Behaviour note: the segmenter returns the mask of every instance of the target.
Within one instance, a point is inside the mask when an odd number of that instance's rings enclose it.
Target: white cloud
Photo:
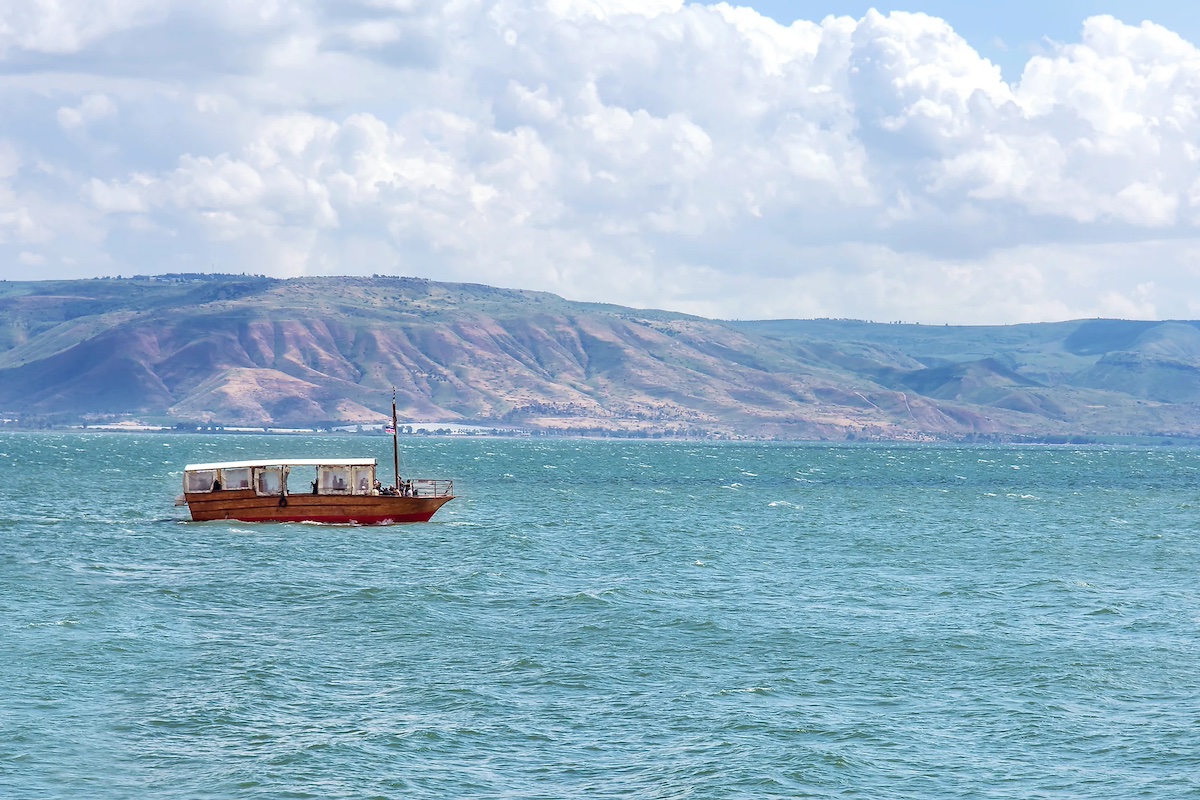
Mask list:
[[[603,19],[620,15],[636,15],[650,17],[677,12],[683,7],[683,0],[546,0],[546,8],[553,14],[563,18],[576,19],[588,17]]]
[[[64,54],[73,53],[88,45],[109,35],[150,23],[162,17],[165,6],[156,0],[0,0],[0,57],[13,49],[50,54]]]
[[[1100,315],[1189,316],[1200,214],[1200,50],[1166,29],[1096,17],[1081,22],[1081,38],[1032,58],[1014,85],[939,18],[901,12],[780,25],[747,8],[666,0],[506,0],[186,3],[182,0],[16,3],[0,1],[0,61],[23,65],[0,86],[0,205],[0,252],[49,274],[132,273],[174,268],[301,274],[397,272],[555,291],[573,298],[672,308],[715,316],[837,316],[928,321],[998,322]]]
[[[103,94],[91,94],[86,96],[78,106],[60,108],[56,115],[59,125],[65,129],[75,129],[85,127],[96,121],[117,114],[117,108],[111,99]]]

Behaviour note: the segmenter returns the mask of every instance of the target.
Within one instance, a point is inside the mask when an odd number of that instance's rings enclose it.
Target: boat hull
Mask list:
[[[314,522],[332,524],[377,525],[428,521],[440,507],[454,498],[450,495],[422,497],[402,497],[382,495],[326,495],[294,494],[281,498],[277,496],[259,496],[252,490],[184,494],[193,521],[235,520],[245,522]]]

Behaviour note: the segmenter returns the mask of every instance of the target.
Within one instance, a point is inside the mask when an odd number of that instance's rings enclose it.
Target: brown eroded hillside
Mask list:
[[[458,422],[574,431],[804,438],[967,436],[980,434],[1103,435],[1199,432],[1200,332],[1194,324],[1097,321],[987,328],[913,326],[813,320],[730,323],[670,313],[570,302],[553,295],[401,278],[317,278],[282,280],[233,276],[179,276],[174,278],[0,283],[0,410],[11,417],[98,418],[133,414],[165,420],[247,425],[381,422],[395,385],[401,413],[408,420]]]

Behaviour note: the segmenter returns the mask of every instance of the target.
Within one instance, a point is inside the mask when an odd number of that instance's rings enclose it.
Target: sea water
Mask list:
[[[27,433],[0,435],[0,798],[867,798],[1200,797],[1200,450],[1182,449],[708,443],[404,437],[403,476],[453,478],[459,496],[428,524],[386,527],[185,522],[186,510],[172,505],[185,463],[267,457],[376,456],[390,479],[390,440],[376,436],[304,437]]]

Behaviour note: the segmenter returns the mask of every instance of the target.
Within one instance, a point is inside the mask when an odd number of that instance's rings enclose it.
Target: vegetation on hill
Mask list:
[[[807,439],[1035,437],[1200,435],[1200,323],[1106,320],[985,327],[922,326],[835,320],[716,321],[673,313],[567,301],[551,294],[393,277],[273,279],[256,276],[174,275],[73,281],[0,282],[0,416],[12,419],[99,419],[135,415],[189,423],[268,425],[370,423],[384,420],[394,387],[405,419],[526,427],[535,430],[642,435],[741,436]]]

